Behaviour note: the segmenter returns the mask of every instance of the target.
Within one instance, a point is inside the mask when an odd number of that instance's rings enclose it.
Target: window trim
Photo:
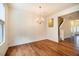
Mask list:
[[[4,21],[0,20],[0,24],[2,25],[2,42],[0,42],[0,47],[5,41],[5,30]]]
[[[1,20],[3,24],[2,23],[3,27],[2,25],[3,28],[2,31],[3,32],[2,37],[3,38],[1,43],[0,41],[0,46],[2,46],[4,44],[6,39],[5,38],[5,13],[6,15],[5,11],[6,13],[5,8],[5,4],[1,3],[0,3],[4,9],[3,13],[4,13],[3,17],[4,15],[4,18],[0,18],[0,22]]]

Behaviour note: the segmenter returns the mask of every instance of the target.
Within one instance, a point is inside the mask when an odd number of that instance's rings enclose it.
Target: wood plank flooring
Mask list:
[[[57,43],[47,39],[45,40],[43,40],[39,41],[26,44],[19,45],[11,47],[7,50],[6,55],[7,56],[78,56],[79,54],[78,48],[77,50],[74,44],[70,42],[64,41]]]

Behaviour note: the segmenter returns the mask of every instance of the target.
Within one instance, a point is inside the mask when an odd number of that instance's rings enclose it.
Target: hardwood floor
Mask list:
[[[58,43],[45,39],[47,40],[43,40],[31,43],[20,45],[15,46],[11,47],[7,50],[6,56],[78,56],[79,54],[78,48],[77,50],[74,44],[70,42],[64,41]]]

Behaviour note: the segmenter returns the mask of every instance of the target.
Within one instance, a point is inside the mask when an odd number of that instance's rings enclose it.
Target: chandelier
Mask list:
[[[44,18],[41,14],[41,8],[43,7],[39,6],[40,14],[39,15],[36,19],[37,23],[42,24],[44,22]]]

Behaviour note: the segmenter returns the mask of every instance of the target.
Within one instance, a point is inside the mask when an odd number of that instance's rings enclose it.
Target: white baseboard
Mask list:
[[[18,41],[17,39],[17,41],[10,44],[10,47],[13,46],[24,44],[25,44],[38,41],[46,39],[44,38],[39,39],[41,38],[37,39],[27,39],[29,40],[26,39]]]
[[[57,42],[59,41],[55,40],[47,38],[40,38],[42,39],[38,39],[29,41],[22,42],[22,41],[11,44],[10,47],[19,45],[24,44],[31,43],[32,42],[36,42],[42,40],[48,39],[55,42]]]
[[[72,36],[65,36],[64,39],[66,38],[70,38]]]

